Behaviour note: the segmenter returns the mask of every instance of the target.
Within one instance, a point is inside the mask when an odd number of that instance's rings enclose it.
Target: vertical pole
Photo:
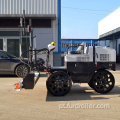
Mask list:
[[[73,46],[72,41],[71,39],[71,46]],[[73,47],[71,47],[71,51],[73,51]]]
[[[24,26],[23,31],[23,35],[25,35],[25,24],[26,26],[25,19],[25,10],[23,10],[23,22]]]
[[[32,54],[33,52],[32,49],[33,51],[32,46],[31,36],[32,38],[31,33],[31,26],[32,22],[31,24],[31,19],[29,19],[29,28],[30,34],[29,38],[30,44],[29,50],[31,50],[29,52],[30,56],[29,54],[30,58],[30,63],[32,63],[32,61],[33,55]]]
[[[109,46],[110,48],[110,44],[111,40],[109,40]]]
[[[4,36],[3,41],[3,50],[6,51],[7,51],[7,40]]]
[[[30,37],[29,35],[30,43],[30,48],[32,46],[31,41],[31,31],[30,33]]]
[[[22,32],[20,30],[20,39],[19,43],[20,55],[21,57],[22,51]]]
[[[100,40],[98,40],[98,46],[100,46]]]
[[[106,45],[106,39],[105,41],[105,47]]]
[[[36,50],[36,35],[34,39],[35,39],[34,42],[34,46]]]
[[[113,45],[112,43],[113,47],[111,48],[115,49],[114,42],[115,38],[114,37],[114,33],[113,35]]]
[[[32,47],[29,47],[29,51],[30,63],[32,63]]]
[[[31,24],[31,19],[29,19],[29,23],[30,31],[30,47],[32,47],[32,43],[31,36],[31,28],[32,22]]]
[[[118,50],[117,47],[118,49],[117,44],[117,39],[116,41],[116,55],[117,57]]]
[[[58,0],[58,52],[61,53],[61,0]]]
[[[35,47],[35,61],[37,61],[37,52]]]
[[[95,65],[95,53],[96,55],[95,50],[95,46],[93,46],[93,64]],[[94,67],[95,67],[96,66],[94,66]]]

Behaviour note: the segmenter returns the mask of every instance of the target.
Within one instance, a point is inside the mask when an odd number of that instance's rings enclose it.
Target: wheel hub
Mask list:
[[[105,78],[102,78],[99,82],[100,85],[105,85],[107,82]]]
[[[56,80],[55,85],[58,89],[59,88],[63,87],[63,82],[60,80]]]

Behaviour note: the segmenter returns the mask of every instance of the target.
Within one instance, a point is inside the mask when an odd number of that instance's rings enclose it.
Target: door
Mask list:
[[[0,50],[3,50],[3,39],[0,39]]]
[[[17,56],[15,57],[19,57],[19,39],[11,39],[7,38],[7,52],[11,54],[12,55]]]

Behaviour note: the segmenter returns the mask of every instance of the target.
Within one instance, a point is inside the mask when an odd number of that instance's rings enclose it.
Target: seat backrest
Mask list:
[[[85,42],[81,43],[82,46],[79,46],[76,51],[80,51],[80,52],[84,51],[84,53],[86,53],[86,43]],[[84,46],[84,47],[83,47]]]

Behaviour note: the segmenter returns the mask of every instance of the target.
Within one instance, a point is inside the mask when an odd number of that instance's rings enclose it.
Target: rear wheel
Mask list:
[[[105,70],[100,70],[102,71],[99,71],[95,74],[90,83],[91,83],[92,88],[97,92],[100,93],[104,93],[102,94],[110,92],[113,88],[115,83],[114,77],[109,71]]]
[[[19,65],[19,67],[18,65],[15,71],[15,72],[17,76],[22,78],[26,77],[29,72],[29,68],[25,65]]]
[[[48,79],[46,83],[47,88],[50,93],[55,96],[63,96],[67,94],[69,92],[72,85],[71,79],[69,77],[66,73],[62,72],[55,72],[51,74]]]

